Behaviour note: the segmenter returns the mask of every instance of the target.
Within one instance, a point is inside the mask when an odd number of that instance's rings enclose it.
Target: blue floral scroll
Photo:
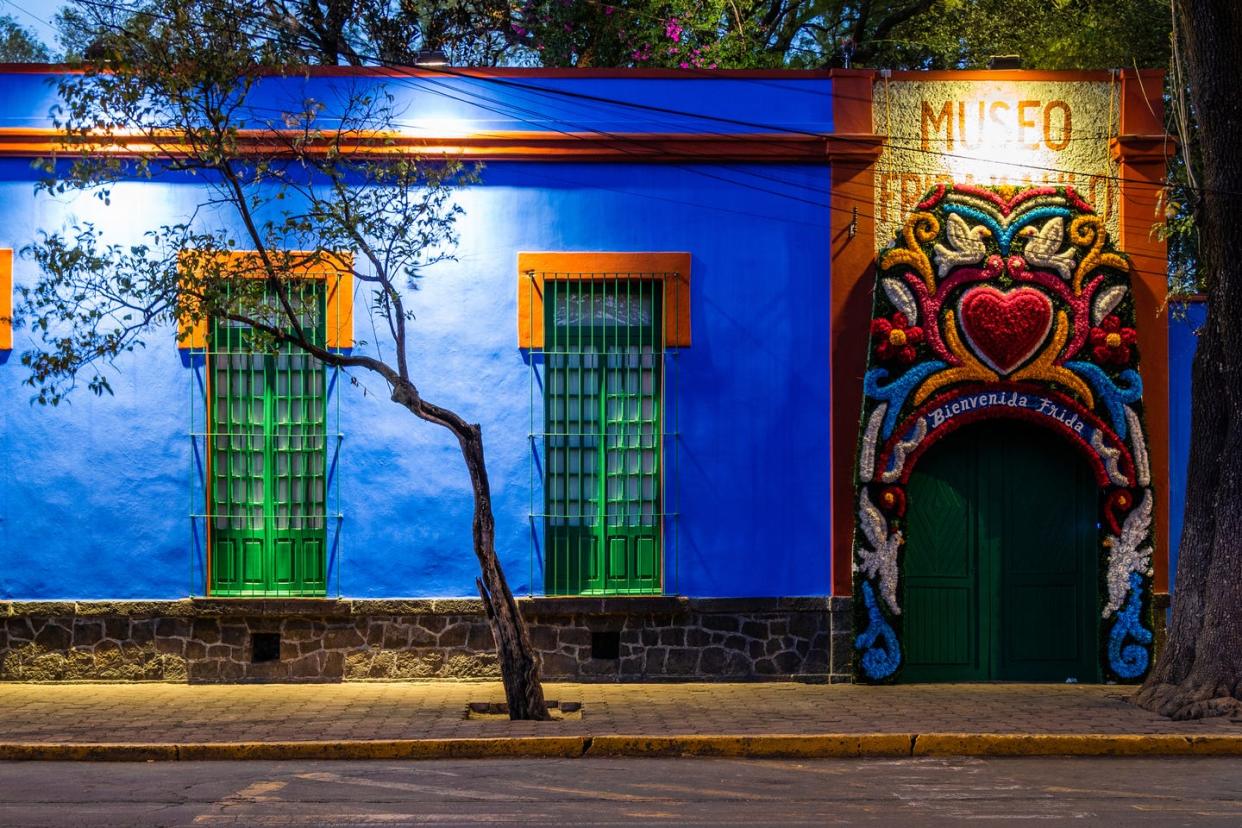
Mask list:
[[[1120,611],[1109,635],[1108,652],[1109,665],[1115,674],[1124,679],[1138,678],[1146,672],[1150,661],[1149,646],[1153,640],[1152,632],[1143,627],[1140,619],[1142,579],[1139,573],[1131,573],[1128,597],[1124,606]],[[1125,644],[1127,637],[1137,643]]]
[[[901,664],[901,654],[895,633],[883,617],[875,598],[871,583],[865,580],[862,585],[862,592],[868,615],[868,625],[865,631],[856,637],[856,649],[862,651],[861,666],[866,676],[873,680],[882,680],[892,675]]]

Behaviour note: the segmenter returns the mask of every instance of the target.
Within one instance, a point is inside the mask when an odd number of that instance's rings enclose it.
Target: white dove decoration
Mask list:
[[[854,568],[870,579],[877,580],[881,596],[895,615],[901,613],[897,595],[898,578],[897,563],[898,555],[903,539],[900,529],[889,535],[887,522],[880,511],[872,502],[864,488],[861,495],[859,513],[859,525],[867,542],[858,551],[859,559]]]
[[[942,278],[953,268],[962,265],[979,263],[986,256],[986,250],[982,239],[992,233],[985,227],[979,224],[972,228],[957,213],[949,213],[946,233],[953,250],[937,243],[934,247],[934,257],[937,264],[937,275]]]
[[[1027,262],[1032,265],[1057,271],[1063,280],[1069,280],[1075,265],[1075,250],[1071,247],[1062,253],[1058,252],[1064,240],[1064,225],[1062,217],[1054,217],[1045,223],[1038,231],[1033,227],[1023,228],[1018,234],[1028,239],[1024,253]]]
[[[1125,518],[1120,535],[1107,535],[1110,544],[1107,575],[1108,601],[1103,611],[1103,617],[1107,618],[1122,608],[1128,590],[1130,573],[1150,574],[1152,546],[1142,546],[1150,525],[1152,513],[1152,500],[1151,489],[1146,489],[1141,503]]]

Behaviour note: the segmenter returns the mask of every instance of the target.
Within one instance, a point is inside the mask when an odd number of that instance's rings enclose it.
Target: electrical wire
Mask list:
[[[513,80],[437,67],[408,67],[381,61],[378,65],[398,74],[396,80],[409,88],[439,94],[464,104],[509,117],[531,126],[541,127],[549,122],[573,127],[577,125],[563,119],[545,118],[537,121],[522,117],[522,108],[464,90],[458,91],[480,100],[490,100],[493,106],[466,99],[448,92],[429,88],[434,82],[426,77],[429,70],[460,79],[496,84],[541,96],[589,101],[595,105],[625,107],[680,117],[727,123],[791,135],[849,141],[851,137],[828,133],[794,129],[784,126],[697,113],[519,82]],[[1164,185],[1132,181],[1119,176],[1028,164],[1006,162],[1008,166],[1046,174],[1057,174],[1158,188]],[[760,192],[820,207],[825,205],[779,191],[748,184],[693,168],[681,166],[683,170]],[[891,150],[906,151],[964,160],[989,162],[993,159],[906,146],[892,141],[890,136],[881,143]],[[638,145],[656,143],[658,139],[643,139],[628,135],[618,135],[588,126],[585,131],[609,139],[623,153],[625,144]],[[129,7],[100,0],[78,0],[84,4],[114,11],[134,12]],[[589,141],[583,134],[560,129],[552,129],[567,137]],[[765,177],[751,170],[741,170],[725,165],[717,165],[744,175]],[[738,133],[704,132],[693,133],[735,138]],[[894,173],[923,174],[922,170],[900,170],[893,168]],[[256,34],[259,40],[275,41],[277,36]],[[169,21],[170,16],[149,12],[142,12]],[[846,209],[856,218],[860,214],[855,207]],[[112,25],[113,30],[124,34],[124,30]],[[635,152],[636,159],[642,160],[643,153]],[[373,57],[362,52],[361,57],[368,59]],[[831,204],[828,209],[841,209]],[[820,188],[807,188],[822,192]]]

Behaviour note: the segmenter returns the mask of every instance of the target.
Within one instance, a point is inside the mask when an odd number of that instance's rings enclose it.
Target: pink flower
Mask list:
[[[677,18],[670,18],[666,24],[666,35],[675,42],[680,42],[683,29]]]
[[[612,15],[616,9],[612,6],[607,6],[607,4],[604,8],[604,15],[608,16]]]

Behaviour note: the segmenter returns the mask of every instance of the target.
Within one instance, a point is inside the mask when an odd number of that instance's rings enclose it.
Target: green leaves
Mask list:
[[[111,392],[104,372],[123,365],[119,358],[175,324],[183,340],[213,317],[248,327],[247,345],[261,352],[291,343],[328,362],[345,360],[304,337],[297,302],[301,280],[337,272],[343,261],[357,262],[353,277],[371,284],[384,301],[372,303],[377,325],[397,344],[396,368],[365,356],[354,359],[389,379],[405,378],[405,325],[412,320],[400,293],[430,264],[452,258],[461,208],[452,201],[455,188],[477,180],[477,169],[454,160],[417,158],[391,137],[397,130],[393,96],[375,88],[338,84],[331,107],[313,97],[292,101],[282,109],[269,94],[255,95],[261,83],[304,71],[299,48],[264,36],[264,18],[250,2],[194,0],[176,7],[152,6],[134,15],[77,74],[64,76],[59,85],[60,100],[53,112],[65,150],[60,158],[40,161],[40,191],[57,196],[90,195],[110,206],[117,186],[140,178],[181,183],[198,199],[186,218],[147,228],[140,243],[118,244],[115,228],[80,221],[44,235],[22,252],[39,266],[40,279],[21,293],[18,312],[28,323],[36,344],[22,356],[40,403],[59,404],[82,380],[96,395]]]

